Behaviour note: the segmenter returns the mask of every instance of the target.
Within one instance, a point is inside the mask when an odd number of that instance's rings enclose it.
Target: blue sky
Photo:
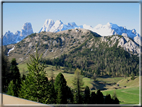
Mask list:
[[[120,26],[124,26],[128,29],[135,29],[138,33],[140,32],[139,25],[140,21],[139,16],[140,16],[139,7],[139,3],[4,3],[3,6],[3,33],[7,32],[9,30],[14,33],[18,30],[21,30],[24,23],[27,22],[31,22],[33,29],[34,32],[39,32],[39,31],[43,25],[46,19],[60,20],[64,23],[70,22],[74,22],[78,25],[82,25],[85,24],[90,25],[94,27],[98,24],[102,24],[104,25],[108,23],[106,22],[110,22],[116,24]]]

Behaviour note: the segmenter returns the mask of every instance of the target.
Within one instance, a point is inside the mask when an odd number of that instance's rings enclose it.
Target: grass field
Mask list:
[[[103,95],[110,94],[112,96],[115,90],[117,96],[120,101],[120,104],[139,104],[139,87],[132,87],[134,88],[121,89],[106,91],[102,91]]]
[[[51,71],[53,71],[54,75],[54,79],[61,71],[64,76],[67,82],[67,85],[72,88],[73,88],[73,86],[72,82],[74,78],[74,74],[64,73],[63,74],[64,68],[62,67],[61,66],[59,70],[56,70],[55,66],[49,65],[47,65],[49,66],[45,68],[45,70],[47,74],[48,79],[50,79],[51,75]],[[82,87],[89,86],[87,87],[91,88],[93,87],[92,83],[93,81],[94,80],[89,78],[83,77],[84,86]],[[27,65],[25,64],[21,64],[19,65],[18,65],[21,75],[23,74],[27,74],[27,72],[25,72],[29,69],[27,69]]]
[[[101,90],[103,94],[104,95],[109,94],[113,95],[114,91],[116,91],[117,96],[120,101],[120,104],[138,104],[139,102],[139,77],[135,77],[135,79],[133,80],[131,80],[131,77],[123,78],[125,77],[98,77],[97,80],[99,82],[93,82],[93,79],[87,78],[88,77],[83,77],[84,87],[87,86],[89,86],[90,89],[94,87],[98,87],[96,88],[99,89],[105,88],[105,90]],[[47,74],[48,79],[50,79],[51,73],[52,70],[54,74],[54,78],[60,73],[58,72],[62,72],[62,73],[64,76],[67,82],[67,85],[72,88],[73,88],[73,84],[72,83],[74,76],[74,74],[64,73],[63,74],[64,68],[65,67],[60,67],[60,69],[58,70],[56,70],[55,66],[48,65],[45,69],[45,70]],[[25,64],[22,64],[18,65],[21,75],[22,74],[26,74],[28,69],[27,70],[27,65]],[[110,84],[112,83],[116,83],[113,85],[108,85],[106,84]],[[116,86],[116,84],[119,84],[119,86]],[[92,90],[90,91],[95,91],[96,93],[96,90]]]
[[[119,83],[119,89],[115,89],[102,91],[104,95],[109,94],[113,95],[114,91],[116,91],[117,96],[120,101],[120,104],[139,104],[139,77],[135,77],[135,79],[133,80],[131,80],[131,77],[126,77],[128,78],[124,78],[117,82],[118,85]],[[123,87],[126,86],[125,88]],[[115,87],[117,87],[116,85]]]

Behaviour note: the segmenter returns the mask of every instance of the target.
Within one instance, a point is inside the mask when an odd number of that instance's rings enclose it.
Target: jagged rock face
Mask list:
[[[4,36],[3,37],[3,45],[6,45],[13,44],[17,43],[22,40],[29,35],[33,33],[33,31],[31,23],[25,23],[23,26],[21,31],[18,31],[14,34],[11,32],[10,31],[6,32]]]
[[[15,35],[11,32],[9,31],[7,32],[6,32],[3,38],[3,45],[12,44],[14,44],[18,36],[17,34]]]
[[[129,30],[125,28],[127,27],[123,27],[116,25],[118,24],[108,23],[105,25],[99,24],[93,28],[92,26],[84,24],[85,25],[79,25],[81,26],[76,25],[75,22],[64,24],[61,20],[57,20],[55,23],[54,20],[50,19],[47,19],[44,24],[40,31],[39,32],[45,31],[48,32],[48,31],[51,32],[57,32],[70,29],[81,28],[85,29],[90,30],[99,34],[102,36],[120,35],[129,37],[129,38],[133,39],[136,43],[140,45],[139,40],[140,40],[140,36],[136,31],[135,29]]]
[[[47,19],[44,24],[40,31],[39,32],[39,33],[43,31],[50,32],[57,32],[70,29],[79,28],[84,28],[82,26],[78,26],[74,23],[76,22],[73,22],[65,24],[60,20],[58,20],[54,22],[55,21],[51,19]]]

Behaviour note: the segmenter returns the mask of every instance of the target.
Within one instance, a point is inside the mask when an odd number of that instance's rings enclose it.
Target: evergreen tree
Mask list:
[[[120,101],[119,101],[117,97],[113,100],[113,104],[119,104]]]
[[[17,66],[17,63],[15,58],[13,58],[11,62],[10,70],[11,74],[11,80],[13,80],[13,83],[16,84],[16,79],[18,82],[18,84],[21,84],[21,78],[19,70]],[[21,87],[19,86],[15,86],[19,88]]]
[[[59,105],[59,103],[62,104],[66,104],[67,102],[67,97],[66,92],[67,94],[66,87],[66,81],[62,73],[60,73],[56,76],[54,85],[56,94],[57,96],[57,100],[56,100]],[[61,96],[61,94],[62,94],[62,95]]]
[[[6,92],[7,90],[8,85],[10,81],[9,76],[10,72],[9,71],[10,63],[8,62],[8,58],[3,54],[5,53],[0,54],[2,55],[2,65],[1,63],[2,67],[2,92]]]
[[[22,81],[20,94],[19,96],[26,99],[35,101],[43,103],[48,103],[48,93],[49,95],[48,86],[48,78],[46,76],[46,72],[44,71],[45,67],[45,65],[40,63],[40,60],[42,56],[42,55],[43,54],[39,55],[36,47],[35,57],[34,55],[30,55],[30,61],[31,62],[27,63],[28,70],[29,72],[26,77],[24,81]]]
[[[113,99],[112,101],[111,97],[109,93],[107,96],[106,94],[105,101],[104,103],[107,104],[112,104]]]
[[[64,91],[62,84],[61,84],[60,88],[58,90],[56,103],[59,104],[67,104],[64,102],[67,102],[65,98],[64,99],[64,94],[63,89]]]
[[[103,104],[104,102],[104,100],[102,92],[101,93],[99,89],[97,92],[97,101],[96,99],[98,105],[99,104]]]
[[[134,80],[135,79],[134,74],[132,71],[131,80]]]
[[[81,71],[77,68],[75,72],[73,83],[74,87],[74,93],[75,91],[74,96],[74,103],[81,104],[82,102],[81,91],[83,84],[83,80],[81,75]]]
[[[16,96],[15,94],[16,88],[14,82],[13,84],[13,80],[11,81],[10,82],[8,86],[8,90],[7,94],[9,95]]]
[[[91,92],[90,103],[91,104],[96,104],[97,94],[96,96],[95,92]]]
[[[73,103],[73,94],[70,88],[70,87],[67,86],[66,88],[67,96],[68,103]]]
[[[51,104],[55,104],[56,102],[56,95],[54,86],[53,81],[54,80],[50,80],[49,85],[49,92],[48,103]]]
[[[84,95],[85,93],[84,102],[85,104],[89,104],[90,100],[90,90],[88,86],[85,87],[85,91]]]

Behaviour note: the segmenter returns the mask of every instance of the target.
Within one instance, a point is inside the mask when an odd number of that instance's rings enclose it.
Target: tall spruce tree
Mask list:
[[[111,98],[110,94],[107,94],[104,101],[105,104],[112,104],[113,100]]]
[[[42,53],[40,56],[38,53],[37,47],[36,50],[35,55],[30,55],[30,61],[31,62],[27,63],[27,67],[29,72],[26,77],[24,81],[22,81],[20,95],[20,97],[30,100],[31,100],[43,103],[48,103],[48,93],[49,95],[48,86],[48,78],[46,77],[46,73],[44,69],[45,69],[45,65],[40,63],[40,60],[42,56]]]
[[[15,58],[13,58],[11,62],[10,70],[11,76],[11,80],[13,80],[13,82],[15,85],[17,80],[19,85],[20,83],[21,85],[21,78],[19,70],[17,66],[17,63]],[[19,86],[18,85],[18,87],[19,87]]]
[[[99,89],[97,92],[97,101],[96,99],[97,103],[98,104],[103,104],[104,102],[104,98],[102,93]]]
[[[56,99],[57,103],[58,104],[66,104],[67,102],[67,93],[66,89],[67,89],[66,81],[62,73],[60,73],[56,76],[54,85],[56,94],[57,96],[57,101]]]
[[[13,80],[11,81],[10,82],[8,86],[8,90],[7,94],[9,95],[16,96],[15,94],[16,88],[14,82],[13,84]]]
[[[91,92],[90,103],[91,104],[96,104],[97,94],[96,96],[95,92]]]
[[[88,86],[85,87],[85,91],[84,95],[85,93],[84,102],[85,104],[89,104],[90,100],[90,90]]]
[[[16,90],[12,90],[14,91],[14,96],[17,96],[17,98],[21,87],[21,78],[19,70],[17,66],[17,63],[15,58],[13,58],[11,62],[10,69],[10,74],[9,75],[11,76],[7,76],[10,78],[10,81],[13,81],[14,86],[13,84],[14,87],[12,88]],[[9,90],[8,89],[8,91],[9,91]]]
[[[77,68],[75,72],[74,79],[73,78],[74,92],[75,92],[74,95],[74,103],[78,104],[82,104],[82,100],[81,91],[83,84],[84,84],[83,81],[81,74],[81,71]]]
[[[68,102],[66,103],[71,103],[72,105],[73,102],[73,94],[70,87],[67,86],[66,90],[67,96],[67,98]]]
[[[49,89],[49,93],[48,102],[50,104],[55,104],[56,103],[56,99],[57,95],[56,96],[54,85],[53,80],[50,80],[49,82],[49,86],[47,87],[49,87],[48,91]]]
[[[10,68],[10,64],[7,57],[3,54],[5,53],[0,54],[2,55],[2,65],[1,63],[2,67],[2,92],[6,92],[7,90],[8,85],[10,81],[9,77],[8,77],[10,73],[9,68]]]

